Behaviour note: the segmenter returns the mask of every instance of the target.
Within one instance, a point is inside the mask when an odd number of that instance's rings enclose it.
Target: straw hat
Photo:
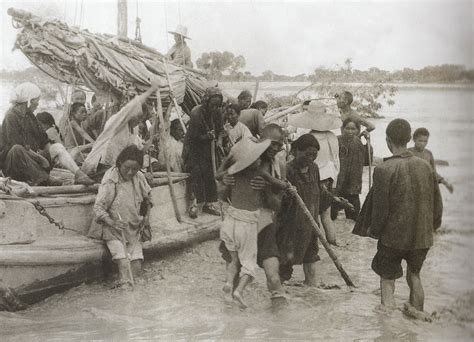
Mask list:
[[[176,34],[188,39],[192,39],[191,38],[187,36],[187,27],[186,27],[182,25],[178,24],[175,30],[173,31],[167,31],[172,34]]]
[[[228,174],[232,175],[237,173],[243,170],[249,166],[257,160],[267,149],[270,146],[271,142],[269,139],[264,140],[260,142],[256,142],[251,139],[247,137],[242,139],[233,146],[230,152],[231,155],[235,161],[228,169]]]
[[[318,131],[328,131],[341,128],[342,122],[338,114],[331,111],[330,107],[318,101],[312,101],[309,105],[307,111],[302,112],[294,115],[289,118],[288,124],[295,127],[302,128],[310,129]]]

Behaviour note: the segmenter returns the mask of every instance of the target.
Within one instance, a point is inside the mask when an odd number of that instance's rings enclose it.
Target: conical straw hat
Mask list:
[[[310,129],[318,131],[328,131],[341,128],[342,122],[340,118],[336,113],[332,113],[329,107],[317,101],[312,101],[309,105],[307,110],[289,117],[288,124],[289,125],[300,128]]]
[[[182,25],[178,24],[175,30],[173,31],[167,31],[172,34],[176,34],[185,37],[183,38],[191,39],[191,38],[187,36],[187,27],[186,27]]]
[[[255,142],[250,138],[247,137],[242,139],[233,146],[230,152],[231,155],[235,161],[227,170],[229,175],[235,174],[243,170],[248,167],[258,159],[267,149],[270,146],[271,142],[269,139],[264,140],[260,142]]]

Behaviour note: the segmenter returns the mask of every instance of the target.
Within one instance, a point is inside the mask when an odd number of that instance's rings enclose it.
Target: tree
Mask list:
[[[208,72],[211,77],[218,79],[220,79],[225,72],[227,72],[232,75],[237,75],[238,71],[245,66],[246,62],[244,57],[241,55],[235,57],[233,53],[226,51],[223,52],[215,51],[213,52],[207,52],[202,54],[200,58],[196,62],[197,67]]]

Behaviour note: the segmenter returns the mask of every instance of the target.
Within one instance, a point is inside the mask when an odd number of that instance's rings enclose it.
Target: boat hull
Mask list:
[[[90,239],[86,235],[93,218],[92,207],[96,195],[90,195],[42,198],[37,201],[46,209],[47,213],[57,221],[62,221],[65,227],[72,230],[61,231],[38,212],[29,201],[3,200],[4,213],[0,217],[0,272],[1,286],[13,288],[22,301],[30,304],[41,300],[50,295],[83,283],[104,277],[110,271],[111,259],[103,241]],[[177,222],[167,186],[156,187],[151,190],[154,203],[150,217],[153,240],[144,244],[145,260],[162,256],[167,253],[199,242],[217,237],[221,219],[215,216],[203,215],[194,221],[185,215],[186,207],[185,184],[181,182],[174,185],[179,210],[183,219],[181,223]]]

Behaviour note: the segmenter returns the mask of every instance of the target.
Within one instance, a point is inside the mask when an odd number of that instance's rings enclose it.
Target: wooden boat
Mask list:
[[[13,288],[23,302],[32,303],[39,301],[52,294],[104,276],[110,263],[110,257],[103,242],[87,238],[86,235],[93,218],[92,208],[96,195],[88,193],[39,197],[31,199],[9,199],[5,196],[0,199],[0,278],[3,286]],[[168,186],[157,186],[152,189],[152,197],[155,204],[152,210],[150,220],[153,236],[152,241],[144,244],[145,260],[179,248],[217,236],[221,217],[203,215],[194,220],[185,215],[186,209],[185,185],[183,181],[174,185],[178,208],[182,215],[182,223],[178,223],[175,217]],[[33,203],[39,203],[54,220],[63,223],[66,229],[61,230],[40,214]]]
[[[86,87],[95,92],[107,93],[113,98],[125,100],[148,89],[151,79],[159,78],[161,83],[159,97],[165,108],[171,105],[180,106],[188,113],[197,104],[209,83],[202,72],[166,62],[159,52],[140,43],[121,37],[95,34],[69,26],[57,20],[44,20],[26,11],[9,9],[14,28],[21,29],[15,44],[33,64],[56,80],[73,85]],[[110,257],[103,243],[85,237],[93,218],[92,206],[95,200],[95,193],[56,195],[42,189],[48,195],[31,199],[21,199],[0,195],[0,296],[3,288],[12,288],[25,303],[33,303],[51,294],[103,276]],[[163,179],[156,181],[152,193],[154,204],[151,215],[152,241],[144,244],[145,259],[217,236],[221,217],[204,215],[192,221],[186,214],[185,182],[179,176],[174,186],[177,208],[183,218],[179,224],[175,216],[175,210],[168,186],[163,186]],[[61,222],[66,229],[60,229],[48,220],[47,215],[55,222]],[[0,297],[0,311],[2,302]]]

